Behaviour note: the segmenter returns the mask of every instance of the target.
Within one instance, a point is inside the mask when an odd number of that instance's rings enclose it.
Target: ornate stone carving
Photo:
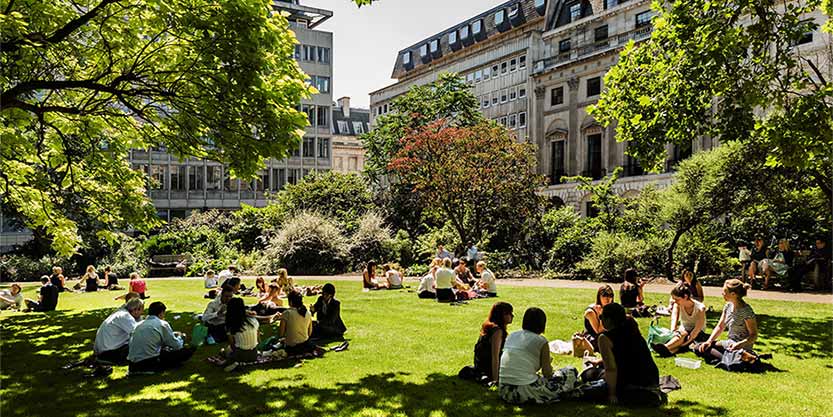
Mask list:
[[[574,91],[578,89],[579,83],[579,78],[577,77],[571,77],[568,81],[568,86],[570,90],[570,91]]]

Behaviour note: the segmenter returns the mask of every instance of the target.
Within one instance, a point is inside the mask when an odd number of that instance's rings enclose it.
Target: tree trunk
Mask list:
[[[673,277],[673,260],[674,256],[673,254],[678,242],[681,237],[688,229],[683,229],[677,230],[673,239],[667,250],[666,273],[666,277],[669,282],[676,282]]]

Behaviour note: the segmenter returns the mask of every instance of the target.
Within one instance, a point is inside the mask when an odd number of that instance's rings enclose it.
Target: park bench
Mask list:
[[[148,277],[154,277],[177,276],[184,276],[191,261],[191,254],[170,254],[168,255],[156,255],[152,256],[148,263],[149,265],[149,270]]]

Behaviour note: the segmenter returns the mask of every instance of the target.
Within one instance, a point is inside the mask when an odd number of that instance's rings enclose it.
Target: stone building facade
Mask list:
[[[358,137],[369,130],[370,118],[370,113],[369,109],[350,108],[350,97],[342,97],[337,100],[337,104],[332,111],[333,116],[332,159],[332,170],[340,172],[352,172],[359,173],[364,169],[365,152],[361,142]]]

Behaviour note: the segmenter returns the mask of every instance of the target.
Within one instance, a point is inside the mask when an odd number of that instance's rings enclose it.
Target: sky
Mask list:
[[[351,97],[351,107],[369,108],[369,92],[395,83],[391,76],[397,52],[402,49],[504,2],[505,0],[377,0],[372,5],[359,8],[351,0],[301,0],[300,4],[334,11],[333,16],[315,29],[333,32],[333,100],[346,96]]]

